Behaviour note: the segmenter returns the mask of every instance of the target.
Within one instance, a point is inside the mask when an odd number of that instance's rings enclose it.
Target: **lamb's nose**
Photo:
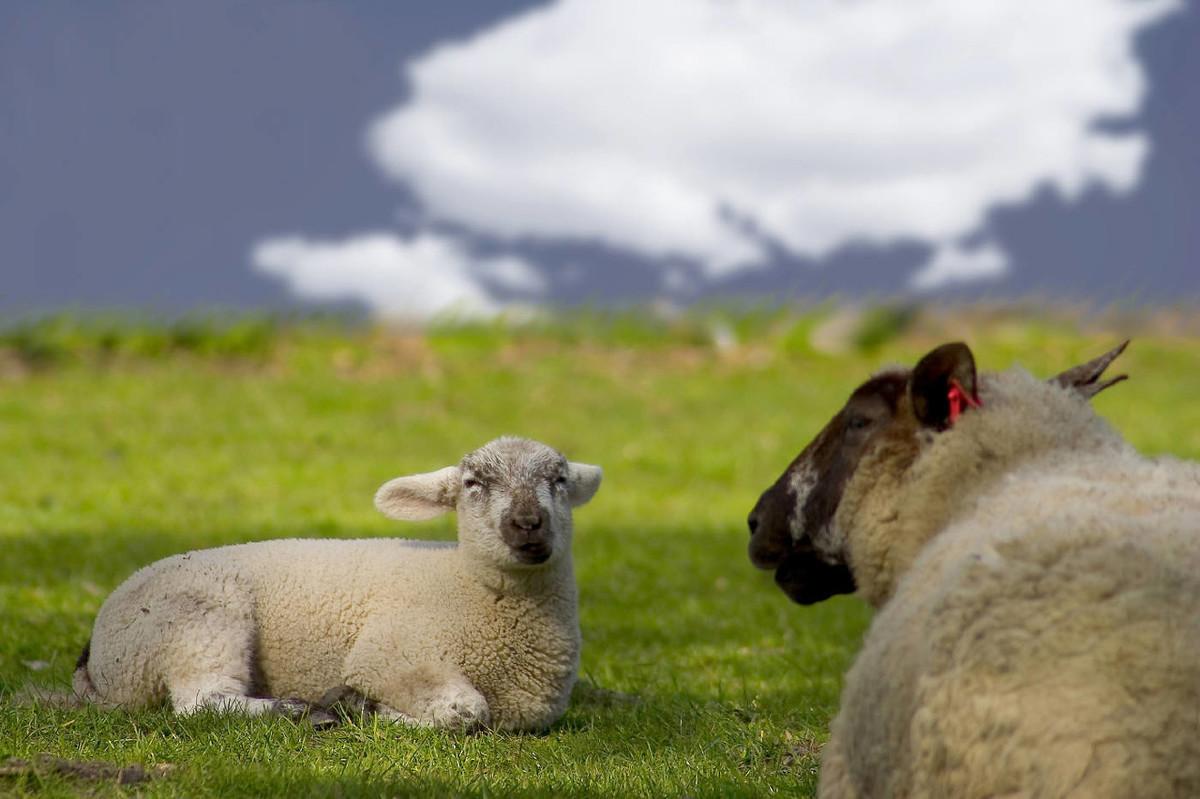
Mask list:
[[[524,514],[514,514],[512,518],[512,524],[517,528],[527,532],[532,532],[541,528],[542,524],[542,516],[538,513],[526,513]]]
[[[759,522],[757,512],[755,511],[748,516],[747,523],[750,531],[750,535],[753,536],[756,532]]]

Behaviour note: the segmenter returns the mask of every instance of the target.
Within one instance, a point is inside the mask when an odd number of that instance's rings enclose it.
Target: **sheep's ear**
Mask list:
[[[909,389],[913,410],[918,420],[925,426],[940,429],[951,427],[965,407],[979,407],[975,362],[969,347],[961,342],[953,342],[937,347],[922,358],[914,369],[910,378]]]
[[[582,463],[570,462],[568,466],[568,498],[572,507],[578,507],[590,501],[599,488],[603,474],[601,467]]]
[[[432,472],[397,478],[385,483],[375,494],[375,507],[385,515],[394,519],[417,521],[431,519],[454,509],[461,484],[461,469],[457,466],[451,466]]]

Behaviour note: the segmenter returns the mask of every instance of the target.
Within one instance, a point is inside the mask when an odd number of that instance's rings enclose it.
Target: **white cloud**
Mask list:
[[[994,244],[989,243],[972,249],[967,249],[951,245],[939,247],[926,265],[911,277],[910,286],[920,291],[930,291],[950,285],[981,280],[994,280],[1004,276],[1008,270],[1008,259],[1006,254]]]
[[[502,287],[513,291],[530,294],[542,294],[547,288],[547,282],[543,275],[537,271],[525,260],[511,256],[503,256],[493,258],[474,260],[475,273]]]
[[[503,307],[484,286],[487,281],[520,291],[535,291],[541,288],[540,276],[525,262],[513,257],[476,258],[455,240],[425,232],[408,239],[388,233],[369,233],[338,241],[316,241],[297,236],[272,238],[255,245],[251,260],[258,271],[284,279],[298,296],[320,300],[365,300],[377,315],[393,319],[422,321],[438,315],[485,316],[497,313]]]
[[[369,145],[385,172],[412,185],[432,216],[496,236],[588,237],[653,256],[691,256],[715,277],[766,259],[762,245],[737,217],[797,254],[818,258],[853,240],[884,244],[906,239],[928,242],[936,254],[913,281],[920,285],[999,274],[1007,259],[993,243],[965,253],[956,244],[978,230],[991,207],[1026,200],[1039,185],[1052,185],[1070,199],[1093,184],[1122,193],[1135,187],[1149,146],[1143,133],[1097,130],[1097,119],[1136,113],[1145,87],[1132,43],[1136,31],[1179,6],[1177,0],[662,0],[559,0],[460,43],[440,47],[409,66],[413,97],[370,128]]]

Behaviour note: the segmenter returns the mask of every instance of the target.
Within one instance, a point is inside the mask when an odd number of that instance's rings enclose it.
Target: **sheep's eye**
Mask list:
[[[871,421],[868,417],[859,415],[851,416],[847,423],[848,428],[852,430],[860,430],[864,429],[870,425]]]
[[[555,486],[563,487],[567,485],[568,480],[565,475],[560,475],[553,481]]]
[[[466,478],[463,482],[463,487],[468,490],[482,487],[482,483],[478,480],[473,478]]]

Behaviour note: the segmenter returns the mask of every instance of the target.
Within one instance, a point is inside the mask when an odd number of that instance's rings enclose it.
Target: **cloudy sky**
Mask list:
[[[511,302],[687,301],[718,296],[1044,296],[1102,301],[1176,302],[1200,297],[1200,10],[1186,0],[569,0],[527,3],[486,0],[416,4],[369,0],[109,0],[5,0],[0,10],[0,308],[6,315],[67,307],[178,310],[333,305],[416,319],[446,310],[491,313]]]

